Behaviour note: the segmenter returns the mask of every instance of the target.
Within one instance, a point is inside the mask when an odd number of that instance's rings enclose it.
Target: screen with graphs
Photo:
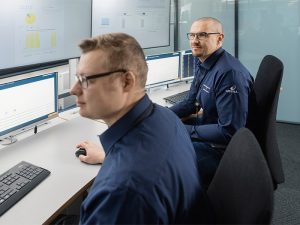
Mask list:
[[[124,32],[129,34],[136,38],[143,48],[148,48],[166,46],[170,45],[170,0],[93,0],[92,11],[92,35],[94,36],[100,34],[112,32]]]
[[[48,62],[77,57],[81,54],[78,47],[79,42],[83,39],[91,36],[91,0],[12,0],[1,0],[0,15],[0,28],[1,32],[0,39],[0,70],[3,69]]]

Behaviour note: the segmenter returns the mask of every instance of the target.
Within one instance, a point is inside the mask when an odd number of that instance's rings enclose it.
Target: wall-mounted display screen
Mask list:
[[[93,0],[92,7],[92,36],[112,32],[122,32],[127,33],[136,38],[143,48],[148,48],[166,46],[170,45],[170,0]]]
[[[91,0],[12,0],[1,0],[0,15],[0,28],[1,32],[0,39],[0,70],[10,68],[42,63],[78,57],[80,53],[78,46],[79,42],[83,39],[91,36]]]

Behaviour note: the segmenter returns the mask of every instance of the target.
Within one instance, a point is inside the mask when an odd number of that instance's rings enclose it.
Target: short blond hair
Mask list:
[[[122,69],[129,70],[136,74],[138,78],[140,85],[145,86],[147,78],[148,68],[143,50],[140,45],[135,38],[127,34],[123,33],[108,33],[106,34],[100,35],[92,38],[83,40],[79,45],[80,48],[83,54],[92,51],[97,50],[101,50],[106,54],[107,58],[108,66],[110,70]]]

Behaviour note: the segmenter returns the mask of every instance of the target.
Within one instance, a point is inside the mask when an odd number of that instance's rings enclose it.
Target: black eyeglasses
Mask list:
[[[218,32],[213,32],[209,33],[205,32],[200,32],[198,33],[187,33],[187,38],[190,40],[199,39],[197,40],[202,40],[206,39],[209,35],[216,34],[222,34]]]
[[[79,81],[81,85],[82,88],[87,88],[88,86],[88,80],[89,80],[102,77],[107,76],[111,74],[119,72],[125,73],[128,71],[124,69],[118,69],[120,70],[116,70],[108,72],[107,72],[96,74],[89,76],[76,75],[77,81]]]

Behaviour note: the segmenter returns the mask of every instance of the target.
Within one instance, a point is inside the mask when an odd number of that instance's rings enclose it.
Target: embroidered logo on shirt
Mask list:
[[[234,94],[238,93],[236,86],[237,85],[234,85],[232,86],[224,92]]]
[[[206,92],[206,93],[210,93],[210,87],[206,86],[208,85],[203,84],[202,90]]]

